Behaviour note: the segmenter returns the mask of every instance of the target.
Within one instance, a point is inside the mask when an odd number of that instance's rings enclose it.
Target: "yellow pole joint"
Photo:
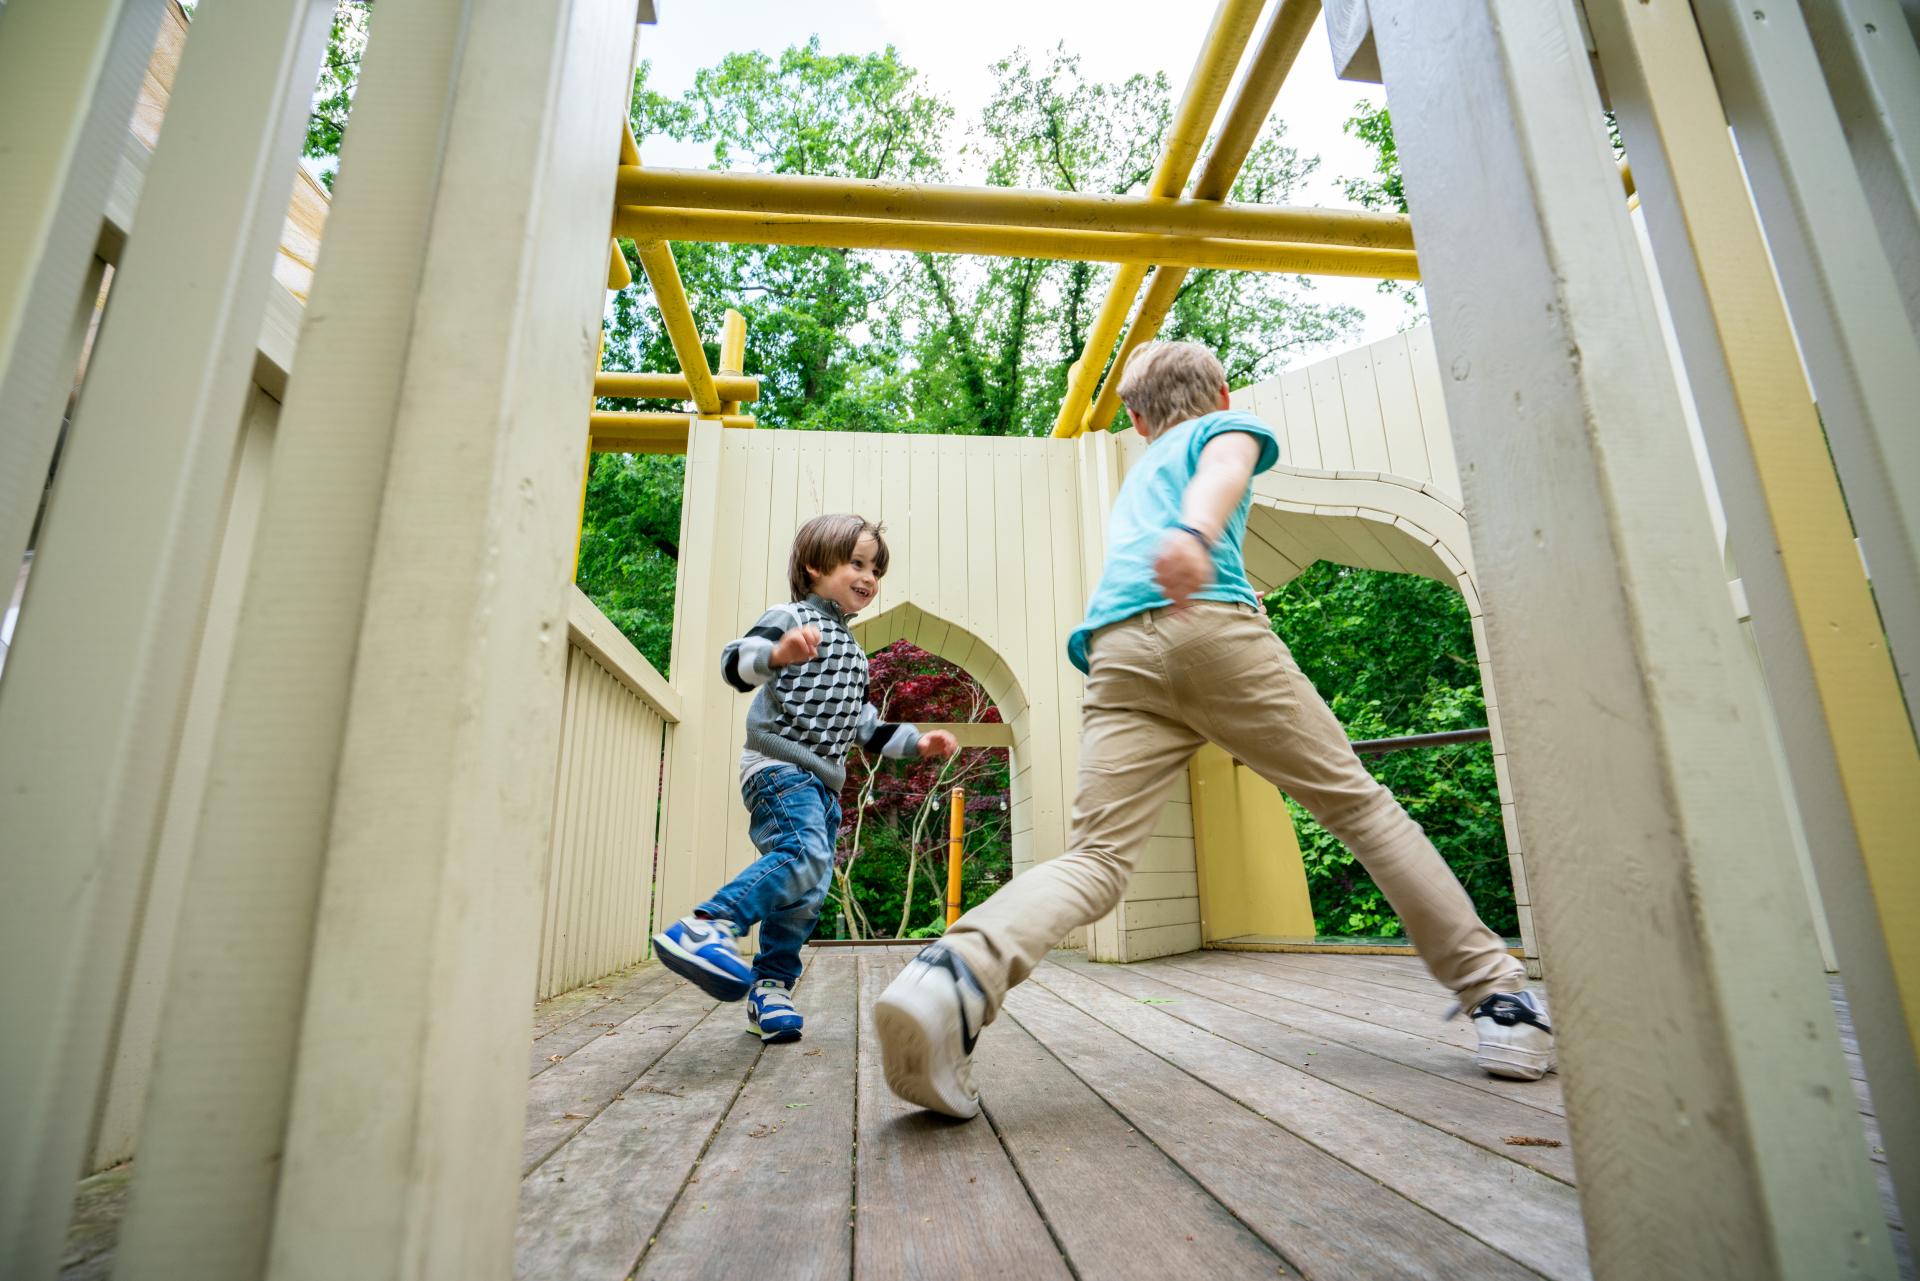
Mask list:
[[[950,810],[946,914],[946,922],[949,927],[961,916],[965,789],[956,785],[951,791]]]
[[[724,314],[720,345],[720,373],[724,376],[738,377],[743,374],[746,338],[746,320],[740,312],[730,308]],[[738,415],[740,411],[740,400],[747,398],[728,396],[721,406],[722,416]],[[758,390],[756,383],[753,398],[757,398]]]

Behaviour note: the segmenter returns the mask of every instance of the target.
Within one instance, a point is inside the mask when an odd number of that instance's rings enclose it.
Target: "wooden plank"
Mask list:
[[[1306,1276],[1392,1276],[1398,1278],[1532,1278],[1535,1274],[1286,1130],[1211,1089],[1034,982],[1010,991],[1004,1011],[1268,1244]]]
[[[1462,455],[1481,599],[1501,687],[1502,728],[1514,757],[1533,906],[1552,945],[1559,1043],[1582,1160],[1613,1174],[1582,1189],[1594,1266],[1608,1276],[1671,1270],[1756,1276],[1891,1272],[1891,1254],[1820,981],[1820,957],[1767,746],[1745,646],[1725,602],[1724,576],[1649,282],[1601,128],[1583,32],[1572,8],[1501,5],[1450,17],[1410,0],[1369,0],[1383,70],[1396,95],[1399,144],[1415,221],[1450,415],[1472,431]],[[1798,9],[1761,21],[1717,3],[1697,12],[1752,47],[1791,41]],[[1667,1026],[1658,1064],[1636,1050],[1630,1029]],[[1587,696],[1577,709],[1558,698],[1573,664]],[[1740,53],[1712,67],[1725,97]],[[1464,78],[1483,87],[1470,106],[1450,89]],[[1796,118],[1781,100],[1749,117]],[[1585,608],[1596,597],[1624,602],[1618,611]],[[1920,358],[1907,356],[1902,379],[1920,378]],[[1713,1111],[1718,1125],[1678,1124]]]
[[[66,1226],[65,1244],[60,1261],[62,1280],[100,1259],[110,1259],[131,1188],[133,1169],[130,1163],[122,1163],[81,1180],[73,1200],[72,1215]],[[107,1265],[98,1265],[99,1276],[107,1275]]]
[[[1454,430],[1445,403],[1443,387],[1434,346],[1431,325],[1422,325],[1406,332],[1407,350],[1415,397],[1432,472],[1431,480],[1444,492],[1457,498],[1462,495]]]
[[[1013,1020],[1003,1020],[979,1045],[973,1068],[992,1126],[1078,1274],[1083,1277],[1211,1275],[1242,1277],[1288,1275],[1286,1262]],[[1115,1207],[1151,1207],[1151,1218],[1132,1231],[1115,1231]]]
[[[1249,1018],[1242,1009],[1194,993],[1173,973],[1148,974],[1135,967],[1093,965],[1066,953],[1055,953],[1050,962],[1143,1003],[1152,1002],[1169,1015],[1474,1144],[1504,1158],[1535,1169],[1571,1185],[1575,1180],[1573,1157],[1564,1116],[1524,1104],[1506,1100],[1326,1037],[1302,1032],[1264,1018]],[[1553,1146],[1514,1146],[1505,1141],[1515,1135],[1550,1140]]]
[[[141,196],[141,234],[129,243],[112,282],[114,324],[102,328],[63,448],[58,501],[49,507],[0,695],[0,828],[8,834],[8,892],[0,898],[0,1020],[9,1030],[0,1052],[0,1257],[18,1275],[49,1275],[107,1070],[122,985],[162,820],[238,443],[253,389],[251,375],[293,155],[322,53],[328,11],[313,0],[281,0],[207,12],[193,42],[172,108],[179,143],[154,158]],[[106,173],[131,106],[133,80],[157,14],[147,5],[34,5],[5,14],[7,198],[0,216],[0,385],[6,394],[0,462],[0,562],[17,570],[74,368],[60,368],[98,232]],[[29,321],[37,329],[24,351],[15,340]],[[194,1190],[225,1202],[213,1178]],[[83,221],[62,227],[47,221],[63,213]],[[25,182],[13,185],[16,152]]]
[[[855,949],[860,976],[856,1171],[858,1202],[854,1276],[874,1281],[945,1276],[961,1260],[971,1275],[1056,1281],[1072,1276],[988,1119],[958,1124],[900,1101],[885,1085],[871,1018],[871,1006],[907,959],[891,949]]]
[[[683,982],[659,965],[644,965],[622,980],[607,985],[608,998],[580,1008],[572,1017],[535,1039],[530,1051],[529,1078],[539,1076],[554,1066],[555,1056],[565,1059],[605,1033],[630,1030],[626,1026],[637,1015],[682,989]]]
[[[1426,1016],[1445,1009],[1452,998],[1445,988],[1429,977],[1394,971],[1380,971],[1377,978],[1350,970],[1348,961],[1370,959],[1308,953],[1260,954],[1258,960],[1275,968],[1293,980],[1352,994],[1362,999],[1387,1002],[1417,1016]]]
[[[911,583],[911,595],[926,614],[916,645],[938,654],[946,649],[948,625],[952,615],[945,602],[951,585],[945,568],[955,552],[942,525],[944,488],[937,443],[903,437],[911,498],[908,521],[913,531],[915,558],[913,572],[906,582]]]
[[[966,625],[977,639],[973,653],[967,661],[972,671],[981,672],[1004,662],[1001,654],[1004,638],[1011,635],[1001,623],[1001,581],[1005,581],[1008,594],[1017,594],[1016,580],[1001,580],[996,563],[999,546],[1007,540],[1006,504],[999,500],[993,452],[1002,442],[989,438],[958,441],[965,464],[967,487],[966,526],[954,532],[966,543],[968,568]]]
[[[526,1281],[559,1281],[579,1277],[626,1277],[695,1169],[706,1142],[761,1053],[760,1042],[742,1035],[735,1008],[717,1008],[705,1016],[650,1072],[606,1100],[597,1117],[527,1177],[521,1191],[515,1238],[515,1276]]]
[[[1060,654],[1067,633],[1056,630],[1055,593],[1061,551],[1053,555],[1027,557],[1025,573],[1016,581],[1024,585],[1024,640],[1028,678],[1026,690],[1032,709],[1029,720],[1030,749],[1021,764],[1029,767],[1028,788],[1027,799],[1038,861],[1059,855],[1065,837],[1061,785],[1064,750],[1059,705],[1064,693]],[[1054,526],[1051,511],[1051,488],[1044,458],[1022,468],[1020,480],[1021,535],[1024,547],[1053,546]]]
[[[802,1041],[766,1048],[702,1157],[697,1185],[690,1183],[636,1270],[638,1278],[736,1275],[846,1276],[852,1263],[851,1233],[854,1079],[856,1068],[856,959],[849,954],[814,954],[794,995],[807,1020]],[[716,1017],[740,1017],[737,1007],[716,1012]],[[776,1214],[778,1229],[764,1215]]]
[[[651,987],[660,975],[668,972],[654,964],[641,964],[539,1002],[535,1006],[533,1037],[537,1041],[617,999]]]
[[[1468,1048],[1477,1047],[1477,1035],[1462,1020],[1443,1021],[1446,1004],[1439,1000],[1423,1008],[1408,994],[1398,994],[1380,986],[1356,993],[1329,975],[1291,968],[1292,954],[1215,952],[1200,959],[1223,978],[1333,1012],[1396,1028],[1431,1040]]]
[[[1301,1138],[1545,1277],[1575,1279],[1590,1275],[1581,1235],[1578,1197],[1573,1188],[1321,1080],[1274,1062],[1060,967],[1043,968],[1034,981],[1123,1036]]]
[[[1247,974],[1215,963],[1225,952],[1168,958],[1140,968],[1141,972],[1255,1016],[1369,1052],[1467,1086],[1552,1113],[1565,1114],[1558,1076],[1529,1084],[1491,1077],[1475,1066],[1463,1047],[1335,1011],[1267,989],[1281,985],[1257,973]]]
[[[1306,371],[1314,409],[1320,453],[1319,469],[1329,471],[1355,468],[1354,455],[1336,360],[1328,359],[1311,364]]]
[[[1284,372],[1279,381],[1286,425],[1285,446],[1282,459],[1289,467],[1318,469],[1321,465],[1321,453],[1311,379],[1304,368]]]
[[[690,1032],[718,1004],[690,985],[682,985],[631,1017],[609,1034],[602,1034],[533,1079],[528,1088],[522,1155],[522,1173],[529,1172],[581,1130],[583,1126]]]
[[[1202,945],[1202,927],[1197,919],[1183,923],[1135,928],[1125,927],[1123,916],[1124,958],[1130,962],[1197,951]],[[1197,915],[1197,900],[1194,911]]]
[[[110,0],[104,3],[19,5],[9,17],[9,37],[0,51],[0,153],[8,157],[7,199],[0,206],[0,565],[17,568],[28,542],[61,428],[100,280],[95,249],[127,136],[128,122],[150,57],[163,11],[159,4]]]
[[[1382,470],[1415,480],[1430,480],[1433,476],[1414,383],[1406,336],[1397,335],[1371,345],[1374,379],[1387,443],[1388,463]]]
[[[1389,445],[1371,349],[1362,347],[1341,353],[1336,359],[1343,403],[1346,414],[1355,470],[1381,472],[1392,471]]]

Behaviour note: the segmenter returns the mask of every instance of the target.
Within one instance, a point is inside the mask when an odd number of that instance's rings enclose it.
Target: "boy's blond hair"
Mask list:
[[[813,517],[796,532],[789,559],[789,583],[792,601],[803,601],[810,593],[816,576],[824,576],[851,560],[860,536],[871,534],[877,545],[873,568],[876,579],[887,573],[890,557],[882,525],[855,514],[831,514]]]
[[[1220,392],[1227,384],[1225,369],[1216,356],[1202,344],[1191,342],[1151,342],[1134,350],[1118,387],[1118,396],[1137,417],[1150,436],[1156,436],[1167,428],[1217,410]]]

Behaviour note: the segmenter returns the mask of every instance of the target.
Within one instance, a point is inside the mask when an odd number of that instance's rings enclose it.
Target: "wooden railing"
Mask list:
[[[546,887],[538,989],[542,998],[576,987],[643,959],[648,943],[659,817],[664,800],[668,737],[680,717],[679,698],[664,679],[586,597],[574,587],[569,604],[569,646],[562,737],[555,775],[554,814]]]

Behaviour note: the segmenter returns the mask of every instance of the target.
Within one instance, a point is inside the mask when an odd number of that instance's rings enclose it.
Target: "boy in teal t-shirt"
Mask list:
[[[1119,392],[1134,426],[1151,443],[1127,473],[1109,521],[1107,561],[1082,623],[1067,642],[1070,659],[1086,674],[1079,771],[1067,852],[1024,873],[964,916],[902,971],[874,1006],[886,1078],[896,1095],[934,1110],[969,1118],[980,1106],[969,1068],[975,1037],[997,1014],[1007,989],[1023,980],[1058,939],[1114,910],[1171,790],[1200,744],[1212,741],[1295,799],[1351,850],[1381,888],[1430,971],[1471,1014],[1480,1038],[1476,1061],[1489,1073],[1532,1081],[1552,1069],[1553,1044],[1546,1008],[1526,987],[1523,966],[1477,917],[1467,894],[1416,823],[1361,764],[1341,726],[1271,628],[1245,572],[1241,550],[1254,476],[1279,461],[1279,444],[1265,423],[1230,408],[1224,370],[1208,350],[1190,342],[1142,345],[1129,361]]]

